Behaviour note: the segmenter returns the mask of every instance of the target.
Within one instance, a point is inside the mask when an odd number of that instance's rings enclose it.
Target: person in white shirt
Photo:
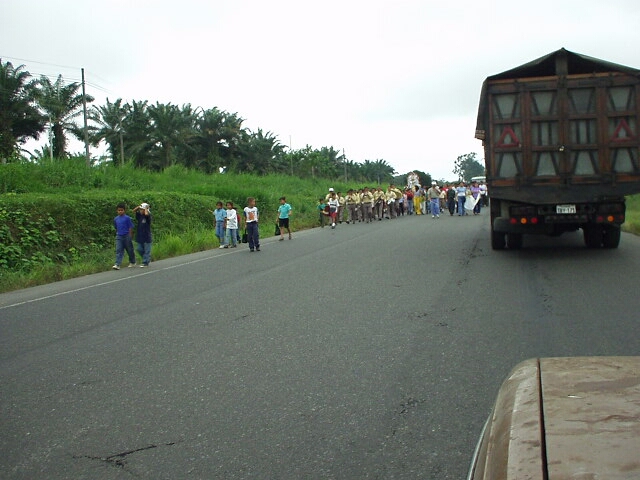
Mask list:
[[[226,202],[226,213],[227,215],[225,221],[226,243],[223,247],[226,248],[237,248],[238,220],[237,213],[233,206],[233,202]]]
[[[335,192],[332,192],[330,196],[328,201],[329,209],[329,214],[332,220],[331,228],[335,230],[337,216],[337,212],[339,207],[339,200]]]
[[[258,209],[256,206],[254,197],[247,197],[247,205],[244,209],[245,226],[247,233],[250,252],[256,251],[259,252],[260,248],[258,224],[259,214]]]

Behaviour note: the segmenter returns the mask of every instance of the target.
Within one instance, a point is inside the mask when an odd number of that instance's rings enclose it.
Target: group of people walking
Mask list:
[[[128,267],[133,267],[137,266],[136,258],[133,245],[133,240],[134,224],[132,218],[126,214],[126,206],[123,202],[116,206],[117,215],[114,219],[113,224],[116,231],[115,246],[116,255],[115,262],[111,269],[119,270],[126,250],[129,262]],[[135,231],[135,238],[137,245],[136,249],[142,260],[141,268],[148,267],[151,260],[151,254],[152,238],[151,229],[152,217],[149,204],[144,202],[132,209],[138,225]]]
[[[216,204],[216,209],[210,213],[214,215],[216,237],[219,239],[221,249],[228,248],[236,248],[242,240],[240,233],[240,225],[244,221],[246,237],[246,240],[249,245],[250,252],[260,251],[260,244],[258,224],[259,218],[259,213],[254,196],[247,198],[247,205],[243,210],[243,216],[239,217],[232,201],[226,202],[226,208],[223,208],[223,204],[220,200]]]
[[[475,215],[480,214],[482,206],[488,204],[487,189],[483,182],[448,184],[441,187],[434,180],[429,188],[425,188],[415,181],[411,182],[402,190],[391,184],[384,190],[380,186],[373,188],[365,187],[359,190],[349,189],[345,195],[331,188],[325,196],[319,198],[317,207],[321,227],[328,221],[333,229],[340,223],[354,224],[358,222],[369,223],[386,219],[390,220],[406,215],[430,215],[435,219],[440,218],[441,212],[448,210],[451,216],[456,215],[464,216],[469,209]],[[259,213],[254,197],[249,197],[240,217],[232,201],[216,203],[216,209],[212,211],[215,224],[215,235],[219,240],[221,249],[237,247],[239,243],[248,243],[250,252],[260,252],[260,241],[258,225]],[[112,269],[119,270],[126,250],[129,257],[129,268],[137,265],[133,245],[134,224],[132,218],[126,215],[126,206],[122,203],[117,205],[117,215],[113,221],[116,232],[116,258]],[[151,260],[152,237],[151,232],[152,217],[149,204],[145,202],[132,209],[137,221],[136,236],[137,250],[142,259],[141,267],[147,267]],[[280,235],[280,241],[284,240],[284,232],[288,231],[288,238],[293,239],[288,219],[293,209],[284,196],[280,198],[276,235]],[[240,227],[244,222],[245,233],[241,238]]]
[[[391,183],[385,191],[380,187],[371,188],[365,187],[359,190],[349,189],[345,195],[331,187],[325,197],[319,197],[317,208],[319,213],[319,222],[322,228],[327,222],[334,228],[340,223],[352,224],[358,222],[370,223],[376,220],[391,219],[406,215],[430,215],[435,219],[440,218],[441,213],[448,210],[451,216],[457,214],[461,216],[467,215],[467,209],[475,215],[479,214],[482,206],[487,204],[487,190],[484,183],[473,182],[468,185],[463,182],[457,185],[447,184],[441,187],[434,180],[428,189],[418,184],[408,186],[401,190]]]

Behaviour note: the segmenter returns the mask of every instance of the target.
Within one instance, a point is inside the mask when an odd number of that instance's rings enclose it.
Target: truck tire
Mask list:
[[[521,249],[523,244],[523,235],[519,233],[508,233],[507,236],[507,245],[509,249],[518,250],[516,249]]]
[[[505,248],[506,244],[505,233],[503,232],[497,232],[493,230],[493,227],[491,230],[491,237],[492,249],[495,250],[501,250]]]
[[[506,244],[505,233],[494,230],[494,223],[495,219],[500,215],[500,202],[497,200],[493,200],[490,205],[490,211],[491,233],[491,244],[493,250],[501,250],[505,248]]]
[[[603,243],[603,230],[601,226],[595,225],[587,225],[583,227],[583,231],[584,241],[587,248],[600,248]]]
[[[616,248],[619,246],[621,234],[621,230],[619,226],[609,225],[604,227],[603,238],[603,247],[611,249]]]

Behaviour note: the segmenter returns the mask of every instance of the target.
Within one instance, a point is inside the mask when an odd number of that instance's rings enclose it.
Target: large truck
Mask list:
[[[621,226],[625,219],[625,196],[640,192],[640,140],[638,133],[640,118],[640,70],[560,49],[533,61],[502,73],[488,77],[483,84],[479,106],[476,137],[483,141],[487,184],[490,199],[491,243],[493,249],[520,249],[523,243],[523,235],[534,234],[559,235],[565,232],[582,229],[585,243],[590,248],[618,248]]]

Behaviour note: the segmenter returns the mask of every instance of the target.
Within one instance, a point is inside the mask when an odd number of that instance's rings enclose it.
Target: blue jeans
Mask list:
[[[436,215],[439,216],[440,212],[439,203],[439,199],[437,198],[433,199],[430,199],[430,201],[431,211],[432,215]]]
[[[473,210],[473,213],[479,214],[481,210],[482,202],[482,198],[479,198]]]
[[[232,246],[236,246],[237,244],[238,229],[227,228],[226,231],[226,236],[225,243],[223,243],[227,245],[231,244]]]
[[[150,262],[150,258],[152,242],[147,242],[149,243],[137,243],[137,251],[142,258],[143,264],[147,266]]]
[[[132,241],[131,236],[127,234],[128,235],[116,235],[115,245],[116,251],[116,257],[115,264],[119,266],[122,262],[124,255],[125,250],[127,252],[130,264],[136,264],[136,259]]]
[[[458,204],[458,215],[466,215],[465,208],[464,209],[465,197],[463,196],[458,196],[457,200]]]
[[[216,221],[215,232],[216,237],[218,238],[221,245],[225,244],[225,234],[224,221]]]
[[[254,250],[254,248],[260,248],[259,237],[258,222],[247,222],[246,226],[248,238],[249,246],[250,250]]]

